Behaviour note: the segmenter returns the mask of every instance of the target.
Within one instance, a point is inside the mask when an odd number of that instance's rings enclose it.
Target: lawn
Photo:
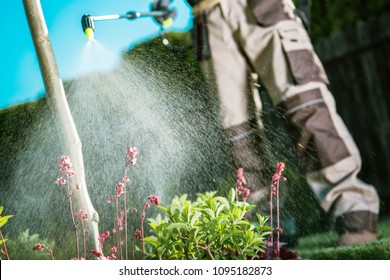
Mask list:
[[[361,245],[354,245],[343,247],[336,247],[338,236],[336,232],[332,231],[324,233],[306,236],[299,239],[298,244],[294,249],[303,259],[318,260],[386,260],[390,259],[390,217],[384,217],[379,220],[378,229],[378,240],[374,242]]]

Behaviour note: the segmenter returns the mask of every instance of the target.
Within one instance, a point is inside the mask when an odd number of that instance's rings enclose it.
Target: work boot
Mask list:
[[[344,213],[342,216],[337,217],[336,222],[336,230],[341,235],[337,246],[345,246],[349,245],[366,243],[374,241],[377,239],[377,233],[376,235],[378,215],[374,213],[367,211],[355,211],[353,212]]]
[[[347,232],[341,235],[341,236],[338,242],[338,246],[344,246],[358,244],[366,243],[374,241],[377,239],[377,234],[368,230],[363,230],[360,232]]]

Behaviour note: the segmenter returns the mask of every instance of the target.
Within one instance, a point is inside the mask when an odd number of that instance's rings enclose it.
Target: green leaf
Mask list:
[[[154,247],[158,247],[158,245],[157,238],[155,236],[151,236],[149,237],[145,237],[144,240],[145,242],[150,244],[154,246]]]
[[[247,242],[251,242],[253,240],[254,236],[254,235],[253,231],[249,230],[246,230],[245,233],[245,237],[247,241]]]
[[[180,231],[182,229],[187,229],[187,225],[183,223],[174,223],[170,224],[167,228],[168,229],[176,229]]]
[[[190,218],[191,210],[191,202],[189,201],[185,201],[184,204],[183,214],[186,221],[188,222]]]
[[[168,211],[166,207],[159,205],[156,207],[159,208],[161,210],[165,213],[167,213],[167,211]]]
[[[215,212],[215,216],[219,216],[219,215],[224,209],[228,209],[225,204],[220,204]]]
[[[12,215],[7,215],[9,216],[4,216],[0,218],[0,228],[4,226],[8,221],[8,219],[12,217]]]
[[[3,210],[3,206],[0,206],[0,216]]]
[[[229,194],[229,198],[228,196],[230,203],[231,201],[231,203],[235,201],[236,197],[236,193],[235,189],[231,188]]]
[[[192,218],[191,217],[190,226],[193,227],[194,227],[194,225],[202,215],[202,213],[200,212],[195,212]]]
[[[214,213],[211,209],[207,208],[206,209],[202,209],[202,212],[208,216],[206,217],[212,218],[210,219],[214,219],[215,218]]]

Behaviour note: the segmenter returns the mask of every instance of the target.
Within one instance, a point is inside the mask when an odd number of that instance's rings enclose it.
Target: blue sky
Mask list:
[[[130,46],[157,36],[160,27],[150,18],[142,18],[131,21],[125,19],[95,22],[95,38],[104,49],[104,57],[95,58],[93,63],[80,66],[81,57],[84,49],[86,48],[87,40],[82,30],[80,21],[83,14],[97,15],[118,14],[123,14],[131,10],[143,12],[149,11],[151,0],[40,0],[53,50],[62,80],[68,80],[93,71],[104,71],[114,68],[122,52]],[[35,100],[42,94],[44,87],[36,55],[26,17],[22,0],[14,0],[6,1],[3,14],[0,18],[0,24],[2,32],[2,42],[0,46],[1,77],[0,88],[0,110],[10,106]],[[177,8],[177,16],[175,22],[168,30],[185,31],[192,27],[190,9],[184,0],[174,0],[171,6]]]

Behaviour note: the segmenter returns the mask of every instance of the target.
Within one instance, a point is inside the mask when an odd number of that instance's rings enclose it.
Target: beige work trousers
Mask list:
[[[255,113],[252,109],[254,101],[248,77],[253,72],[258,74],[274,105],[283,108],[285,117],[291,121],[303,136],[296,144],[303,147],[307,144],[305,140],[305,135],[318,141],[315,142],[321,167],[307,171],[306,177],[322,208],[328,212],[332,209],[336,216],[355,211],[367,211],[378,214],[379,210],[379,199],[375,188],[358,179],[357,175],[361,167],[361,159],[358,149],[344,123],[336,111],[335,101],[327,86],[328,81],[322,65],[314,51],[310,40],[300,20],[292,17],[291,20],[283,20],[273,25],[265,27],[258,24],[251,9],[247,5],[247,0],[222,0],[206,12],[211,58],[203,62],[204,71],[210,82],[216,86],[217,97],[219,101],[223,125],[227,129],[249,121]],[[306,121],[305,125],[299,128],[299,124]],[[300,156],[305,156],[304,148]]]

